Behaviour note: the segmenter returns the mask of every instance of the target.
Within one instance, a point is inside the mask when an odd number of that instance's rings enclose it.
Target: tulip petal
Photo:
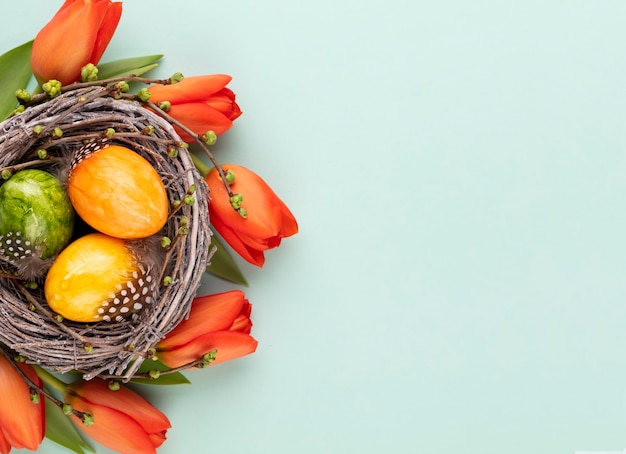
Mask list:
[[[258,342],[248,334],[232,331],[218,331],[220,332],[209,333],[194,340],[194,342],[172,351],[159,352],[158,355],[161,361],[171,367],[178,367],[200,359],[204,355],[213,350],[217,350],[216,360],[211,364],[213,365],[241,357],[254,352],[257,348]]]
[[[34,40],[31,57],[31,64],[33,72],[39,81],[43,82],[53,78],[59,80],[63,84],[68,84],[77,80],[80,75],[80,68],[89,62],[95,41],[99,23],[97,15],[97,10],[93,2],[66,2],[47,25],[43,27]]]
[[[151,100],[157,104],[162,101],[169,101],[172,105],[177,104],[182,104],[194,102],[203,102],[207,100],[214,94],[224,88],[232,79],[231,75],[219,74],[198,76],[184,78],[181,82],[170,85],[154,85],[149,88],[151,95]]]
[[[122,12],[122,2],[117,2],[111,3],[105,2],[106,9],[98,30],[93,49],[89,63],[97,64],[100,60],[103,54],[111,40],[120,20]]]
[[[8,454],[12,448],[11,444],[10,444],[7,439],[1,427],[0,430],[0,454]]]
[[[247,246],[236,233],[217,216],[214,213],[211,217],[211,224],[229,246],[240,256],[251,264],[261,267],[264,265],[265,259],[263,251],[254,249]]]
[[[240,314],[245,303],[247,303],[243,292],[239,290],[233,290],[217,294],[199,297],[195,298],[188,318],[177,325],[158,345],[158,350],[169,350],[191,342],[192,340],[205,334],[211,332],[229,329]]]
[[[211,221],[215,228],[234,249],[247,260],[253,263],[250,258],[254,251],[262,251],[277,247],[283,238],[297,233],[298,227],[295,218],[284,203],[261,177],[244,167],[231,164],[225,164],[221,167],[226,170],[232,170],[237,177],[230,187],[232,191],[243,195],[242,207],[247,210],[247,218],[243,218],[231,207],[229,198],[225,188],[216,170],[212,170],[206,177],[211,193],[209,208],[211,215]]]
[[[85,434],[104,446],[117,452],[143,454],[155,454],[157,445],[135,420],[120,411],[106,407],[90,404],[78,398],[69,398],[68,402],[75,410],[92,413],[95,423],[87,427],[75,415],[71,415],[72,420]]]
[[[43,438],[44,430],[44,412],[43,407],[44,403],[43,397],[37,405],[30,401],[30,389],[26,382],[4,355],[0,355],[0,388],[3,394],[3,403],[0,407],[0,426],[4,431],[5,438],[13,447],[33,450],[37,449]],[[31,366],[21,363],[20,367],[27,376],[37,384],[41,383]]]
[[[233,122],[219,111],[204,103],[195,102],[182,104],[172,105],[168,113],[193,131],[198,134],[203,134],[212,129],[218,135],[224,133],[232,126]]]
[[[84,401],[92,405],[106,407],[123,410],[126,414],[134,420],[148,433],[158,433],[172,427],[167,417],[153,406],[145,399],[141,396],[128,388],[123,387],[116,391],[109,390],[108,385],[104,380],[94,379],[87,382],[79,382],[79,385],[71,387],[72,392],[78,396]]]

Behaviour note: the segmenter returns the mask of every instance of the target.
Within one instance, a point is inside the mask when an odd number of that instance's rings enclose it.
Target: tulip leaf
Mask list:
[[[78,454],[95,453],[95,451],[82,437],[68,416],[65,415],[59,407],[48,399],[45,399],[46,413],[46,437],[52,441],[60,445],[65,447]]]
[[[98,65],[98,79],[107,79],[117,77],[127,76],[131,74],[138,75],[143,74],[157,66],[156,62],[164,56],[161,54],[129,58],[117,60],[111,62],[103,63]]]
[[[214,233],[211,238],[210,248],[215,248],[215,252],[211,258],[210,263],[207,267],[207,272],[227,281],[246,286],[249,286],[239,267],[220,240],[219,240]]]
[[[191,383],[181,372],[176,372],[172,373],[164,373],[160,375],[156,379],[148,378],[134,378],[130,380],[133,383],[155,385],[172,385],[189,384]],[[161,371],[165,371],[170,368],[159,361],[144,360],[137,373],[142,374],[148,373],[154,370]]]
[[[30,59],[32,44],[32,40],[11,50],[0,56],[0,87],[3,87],[0,91],[0,121],[6,118],[13,112],[17,105],[17,100],[15,96],[15,91],[26,87],[32,75],[30,64]]]

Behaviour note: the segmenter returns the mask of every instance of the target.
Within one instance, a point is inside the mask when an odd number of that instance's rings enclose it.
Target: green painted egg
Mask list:
[[[58,179],[48,172],[36,169],[26,169],[18,172],[0,186],[0,253],[4,259],[19,265],[19,261],[31,258],[47,259],[56,255],[68,244],[73,234],[74,222],[74,211],[67,195]]]

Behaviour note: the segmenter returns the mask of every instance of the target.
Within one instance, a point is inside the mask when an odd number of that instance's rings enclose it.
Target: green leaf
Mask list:
[[[209,248],[217,248],[211,259],[208,267],[207,265],[207,272],[225,280],[241,285],[248,286],[248,284],[238,266],[225,247],[214,234],[211,238],[211,243]]]
[[[62,410],[48,399],[45,399],[46,417],[46,437],[56,443],[69,449],[78,454],[95,453],[95,451],[82,437],[79,432],[70,419],[70,418],[63,414]]]
[[[160,60],[163,56],[162,54],[155,54],[155,55],[127,58],[101,64],[98,65],[98,78],[102,80],[103,79],[126,76],[131,74],[140,75],[158,66],[156,62]]]
[[[30,64],[30,59],[32,44],[32,40],[7,52],[0,56],[0,119],[5,119],[13,112],[17,105],[17,101],[15,95],[16,90],[26,87],[32,75]]]
[[[188,384],[192,383],[180,372],[176,372],[174,373],[162,374],[156,379],[133,378],[131,381],[133,383],[155,385],[173,385]],[[153,370],[164,371],[168,370],[170,368],[159,361],[144,360],[137,373],[147,373]]]

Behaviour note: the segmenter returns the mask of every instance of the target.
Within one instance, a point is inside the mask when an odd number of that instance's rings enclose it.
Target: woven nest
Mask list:
[[[59,319],[46,303],[41,284],[32,290],[18,279],[0,277],[0,341],[33,363],[57,372],[80,371],[86,380],[97,376],[130,379],[155,345],[187,315],[209,260],[210,235],[207,202],[208,189],[205,182],[196,170],[187,149],[179,147],[180,139],[169,123],[137,102],[112,99],[107,88],[93,87],[71,91],[46,102],[28,108],[21,114],[0,123],[0,168],[7,168],[38,160],[36,150],[44,148],[52,158],[35,164],[43,169],[57,158],[66,158],[87,140],[101,136],[109,128],[115,129],[114,142],[132,149],[149,161],[162,178],[170,201],[183,200],[189,188],[195,185],[195,204],[185,205],[171,214],[165,226],[158,236],[167,236],[173,240],[162,264],[160,276],[172,276],[171,285],[161,285],[155,303],[147,307],[136,317],[117,322],[79,323]],[[178,234],[183,216],[188,220],[189,234]],[[52,130],[62,128],[62,138],[52,138]],[[172,146],[178,147],[178,155],[175,159],[168,154]],[[154,127],[154,134],[141,134],[149,124]],[[38,133],[32,129],[40,125],[44,130]],[[4,272],[12,272],[4,265]]]

